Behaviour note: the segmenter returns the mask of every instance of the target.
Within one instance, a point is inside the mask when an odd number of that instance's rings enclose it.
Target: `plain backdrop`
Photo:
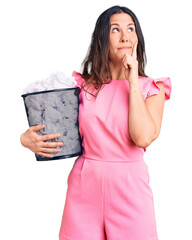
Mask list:
[[[29,128],[21,95],[23,90],[29,83],[47,78],[53,71],[63,71],[67,76],[71,76],[73,70],[80,71],[81,64],[86,54],[97,18],[104,10],[114,5],[126,6],[133,10],[139,19],[144,36],[146,45],[147,63],[146,72],[148,76],[156,78],[163,77],[170,77],[172,84],[172,92],[171,99],[165,103],[164,114],[160,136],[148,147],[144,157],[149,169],[150,179],[150,185],[153,191],[158,234],[160,240],[187,240],[192,239],[191,225],[192,219],[192,196],[191,192],[192,174],[192,145],[191,135],[192,131],[191,96],[192,83],[191,72],[192,41],[191,26],[192,19],[190,1],[185,0],[181,1],[156,1],[152,0],[146,1],[133,0],[127,1],[98,1],[32,0],[21,0],[13,1],[7,0],[0,3],[0,77],[1,81],[0,102],[0,132],[1,136],[0,169],[0,239],[5,240],[19,239],[24,240],[57,240],[64,206],[67,188],[67,178],[76,158],[70,158],[63,160],[44,162],[37,162],[33,153],[20,145],[20,135]]]

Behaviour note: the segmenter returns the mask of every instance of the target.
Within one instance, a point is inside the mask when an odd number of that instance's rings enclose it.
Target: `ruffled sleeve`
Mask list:
[[[155,94],[158,94],[160,92],[160,88],[159,87],[156,83],[158,82],[162,82],[164,86],[165,90],[165,101],[169,99],[170,99],[171,91],[172,90],[171,81],[169,77],[163,77],[155,79],[149,78],[142,78],[143,83],[142,86],[143,90],[142,88],[144,94],[144,98],[146,98]]]
[[[73,71],[72,76],[73,78],[74,76],[76,83],[77,81],[77,85],[73,86],[75,87],[79,87],[81,89],[82,88],[82,84],[84,81],[84,80],[81,76],[81,74],[75,71]]]

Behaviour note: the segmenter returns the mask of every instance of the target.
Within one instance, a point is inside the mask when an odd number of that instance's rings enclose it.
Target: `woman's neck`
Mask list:
[[[115,63],[110,61],[109,64],[110,71],[112,76],[112,80],[126,80],[125,75],[125,69],[122,65],[122,63]]]

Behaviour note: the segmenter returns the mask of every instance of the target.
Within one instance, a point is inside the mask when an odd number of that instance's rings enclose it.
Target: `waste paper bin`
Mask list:
[[[79,124],[78,120],[79,108],[79,95],[80,89],[77,87],[71,88],[57,89],[38,92],[29,93],[21,95],[23,98],[27,116],[28,122],[30,127],[37,125],[45,125],[45,128],[37,132],[38,134],[43,135],[51,134],[55,133],[59,133],[62,135],[60,137],[55,139],[47,140],[49,142],[63,142],[63,146],[59,147],[61,152],[57,153],[51,153],[53,156],[53,158],[48,158],[35,154],[37,161],[43,161],[50,160],[63,159],[77,156],[82,154],[82,144],[79,131]]]

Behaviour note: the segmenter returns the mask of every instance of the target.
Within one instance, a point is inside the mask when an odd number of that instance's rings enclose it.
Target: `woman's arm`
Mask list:
[[[129,102],[129,132],[132,139],[137,146],[144,148],[148,146],[159,136],[161,125],[163,114],[165,95],[164,85],[160,82],[157,83],[160,89],[160,93],[149,97],[144,101],[140,88],[139,81],[134,81],[128,85],[130,85]]]
[[[20,141],[23,146],[29,149],[33,152],[44,157],[52,158],[54,156],[48,153],[57,153],[61,150],[53,147],[58,147],[63,145],[63,143],[61,142],[46,142],[44,141],[48,140],[61,137],[60,136],[60,134],[56,134],[40,135],[37,134],[37,131],[41,130],[46,126],[42,125],[36,125],[38,126],[33,126],[31,127],[24,133],[20,136]]]
[[[164,106],[165,96],[165,90],[163,85],[160,81],[156,84],[160,87],[160,91],[158,94],[150,96],[144,101],[141,91],[138,74],[137,48],[137,42],[135,42],[133,50],[132,55],[126,54],[123,58],[122,63],[125,69],[125,77],[128,81],[130,90],[129,95],[129,132],[130,136],[137,146],[142,147],[140,148],[145,148],[151,144],[158,136],[160,132]]]

